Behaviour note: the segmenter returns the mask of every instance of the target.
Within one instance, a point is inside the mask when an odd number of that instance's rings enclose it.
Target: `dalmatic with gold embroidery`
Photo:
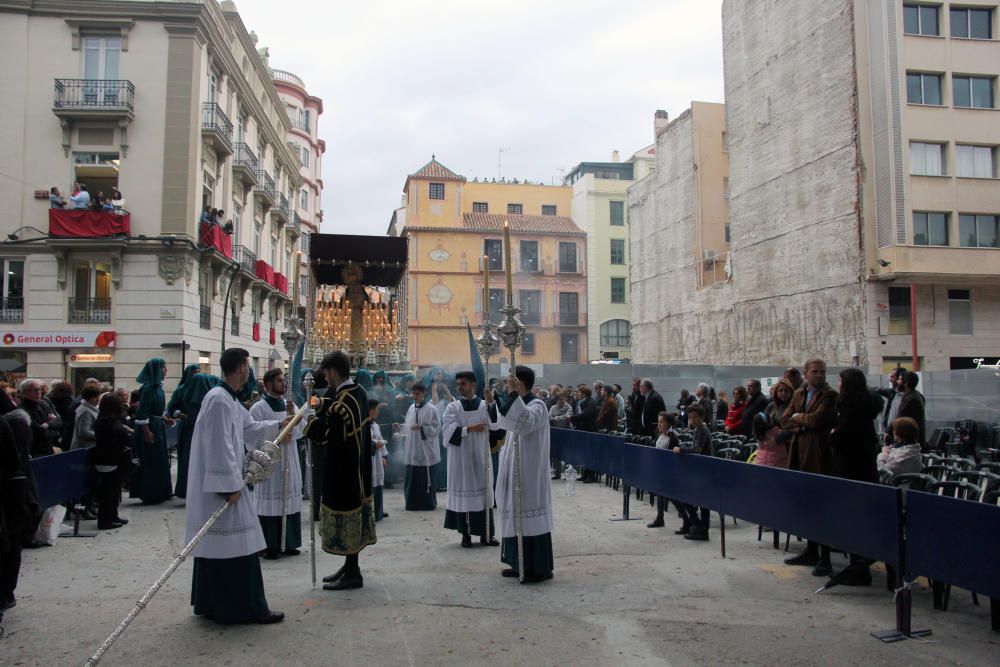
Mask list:
[[[372,469],[371,460],[373,449],[368,418],[368,396],[360,385],[349,383],[343,385],[320,400],[315,415],[307,425],[305,435],[318,446],[324,447],[326,456],[320,507],[320,535],[323,551],[337,555],[353,555],[377,541],[376,536],[372,494]]]

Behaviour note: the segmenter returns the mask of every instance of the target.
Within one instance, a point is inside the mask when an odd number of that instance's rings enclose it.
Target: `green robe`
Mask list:
[[[131,497],[138,497],[146,504],[160,504],[172,496],[172,488],[164,421],[165,399],[162,385],[165,362],[160,358],[149,360],[137,379],[142,385],[139,391],[139,401],[136,416],[136,426],[133,448],[138,455],[140,465],[134,477],[134,484],[130,487]],[[152,442],[147,442],[144,433],[143,425],[148,427],[153,434]]]

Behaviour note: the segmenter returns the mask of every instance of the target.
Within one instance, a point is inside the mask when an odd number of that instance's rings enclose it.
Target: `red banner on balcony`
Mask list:
[[[258,322],[254,322],[252,326],[252,340],[256,342],[260,341],[261,337],[260,330],[260,325]]]
[[[255,274],[258,278],[271,285],[274,283],[274,270],[265,260],[257,260],[254,266]]]
[[[201,245],[214,248],[226,257],[231,259],[233,255],[232,252],[232,237],[224,231],[222,227],[218,225],[206,223],[200,223],[200,241]]]
[[[279,272],[274,273],[274,279],[273,286],[279,291],[286,294],[288,293],[288,280],[286,276]]]
[[[120,214],[109,211],[80,209],[49,209],[49,234],[53,236],[84,238],[95,238],[117,236],[130,236],[130,214],[126,213]]]
[[[269,337],[269,344],[274,345],[276,341],[276,333],[274,327],[270,328]]]

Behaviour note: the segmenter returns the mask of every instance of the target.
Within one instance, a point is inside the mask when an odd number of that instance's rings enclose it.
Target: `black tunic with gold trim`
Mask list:
[[[376,543],[376,537],[372,493],[372,451],[371,430],[368,424],[368,400],[365,390],[359,385],[352,383],[341,387],[320,400],[315,415],[307,425],[306,436],[325,450],[325,469],[323,477],[320,514],[320,534],[323,551],[339,555],[351,555],[359,553],[364,547]]]

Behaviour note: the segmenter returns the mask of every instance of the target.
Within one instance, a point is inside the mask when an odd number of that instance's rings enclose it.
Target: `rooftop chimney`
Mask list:
[[[618,150],[613,150],[611,159],[612,163],[619,163],[620,161],[620,155]]]
[[[656,138],[658,138],[665,130],[669,124],[669,117],[667,112],[661,109],[656,111],[654,115],[654,144]]]

